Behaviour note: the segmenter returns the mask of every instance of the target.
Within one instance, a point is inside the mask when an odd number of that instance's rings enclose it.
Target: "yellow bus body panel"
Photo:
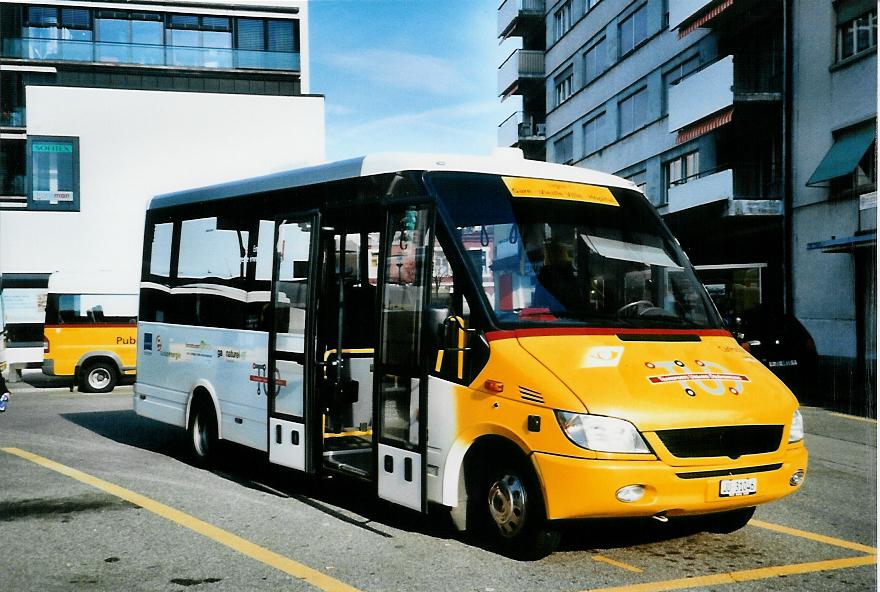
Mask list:
[[[529,456],[541,483],[549,519],[634,516],[700,514],[757,505],[784,497],[801,487],[788,483],[795,470],[806,471],[808,454],[802,442],[787,444],[792,416],[799,403],[779,379],[728,336],[715,332],[692,341],[623,341],[616,335],[567,335],[517,336],[491,339],[489,361],[470,387],[457,387],[457,445],[466,447],[482,435],[493,434],[507,438]],[[731,457],[680,458],[669,453],[655,431],[743,425],[783,425],[780,448],[772,452]],[[564,433],[555,416],[555,410],[617,417],[635,424],[655,454],[628,454],[597,452],[577,446]],[[727,478],[757,478],[757,494],[729,497],[719,496],[720,480]],[[616,490],[628,485],[645,485],[645,495],[637,502],[626,503],[616,500]],[[540,418],[540,431],[529,430],[529,416]],[[503,384],[503,392],[491,392],[486,381]],[[687,473],[711,473],[706,477],[688,478]]]
[[[49,350],[44,356],[45,361],[50,361],[54,376],[73,376],[76,367],[86,355],[98,352],[110,352],[117,356],[128,373],[133,373],[136,363],[137,325],[80,325],[46,326],[44,333],[49,343]]]

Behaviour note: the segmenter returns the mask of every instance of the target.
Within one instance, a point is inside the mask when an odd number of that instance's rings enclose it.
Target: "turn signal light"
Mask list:
[[[486,380],[484,383],[484,388],[488,391],[492,392],[499,393],[503,392],[504,386],[502,382],[494,380]]]
[[[46,353],[50,353],[50,343],[48,339],[44,336],[43,344],[44,354]]]

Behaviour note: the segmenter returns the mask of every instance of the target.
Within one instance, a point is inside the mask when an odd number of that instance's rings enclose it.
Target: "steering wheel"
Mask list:
[[[617,316],[625,316],[634,311],[637,317],[645,310],[656,308],[652,302],[647,300],[638,300],[624,305],[616,311]]]

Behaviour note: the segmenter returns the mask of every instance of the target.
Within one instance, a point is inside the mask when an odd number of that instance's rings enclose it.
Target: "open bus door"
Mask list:
[[[422,345],[424,316],[429,295],[429,267],[431,263],[431,234],[432,210],[424,206],[393,207],[389,210],[384,247],[382,251],[380,335],[375,375],[375,424],[378,428],[377,449],[377,485],[380,498],[420,511],[425,509],[425,465],[427,438],[427,369]]]
[[[315,471],[316,431],[314,427],[318,420],[315,383],[315,340],[316,283],[320,225],[317,211],[278,217],[275,222],[275,251],[272,280],[272,324],[270,329],[268,367],[266,373],[269,422],[268,446],[270,462],[310,473]]]

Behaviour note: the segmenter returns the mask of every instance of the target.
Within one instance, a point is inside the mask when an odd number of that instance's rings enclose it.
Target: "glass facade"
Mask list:
[[[299,21],[287,19],[242,18],[118,10],[96,10],[39,6],[21,7],[22,21],[20,37],[3,39],[3,56],[52,61],[76,61],[218,69],[261,69],[298,71],[300,67],[299,40]]]

